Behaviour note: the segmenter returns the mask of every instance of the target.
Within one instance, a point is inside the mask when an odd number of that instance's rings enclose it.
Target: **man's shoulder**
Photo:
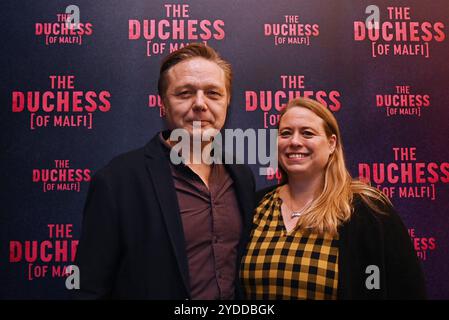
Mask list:
[[[157,149],[157,145],[158,141],[153,138],[145,145],[139,148],[128,151],[118,155],[114,157],[103,167],[97,171],[97,175],[116,176],[121,175],[126,176],[135,173],[140,174],[142,170],[145,170],[145,158],[150,155],[155,157],[155,149]]]
[[[245,164],[239,164],[234,163],[230,164],[227,164],[226,167],[237,174],[241,175],[241,174],[249,176],[253,176],[253,173],[249,165]]]
[[[99,169],[95,172],[94,179],[98,179],[105,180],[109,182],[126,179],[134,175],[140,171],[144,168],[144,160],[143,162],[144,154],[144,147],[136,149],[118,155],[113,158],[105,165]]]
[[[141,148],[134,149],[123,153],[118,155],[111,159],[107,165],[105,167],[109,168],[111,170],[119,170],[127,168],[134,168],[136,164],[141,163],[143,160],[145,151],[145,147],[139,147]]]
[[[275,184],[258,190],[257,191],[255,196],[256,204],[257,206],[265,197],[265,196],[272,192],[277,188],[279,187],[279,184]]]

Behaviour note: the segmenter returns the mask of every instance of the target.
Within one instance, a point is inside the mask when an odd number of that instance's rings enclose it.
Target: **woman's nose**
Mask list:
[[[301,135],[298,133],[294,133],[290,141],[290,145],[295,147],[302,146],[303,143]]]

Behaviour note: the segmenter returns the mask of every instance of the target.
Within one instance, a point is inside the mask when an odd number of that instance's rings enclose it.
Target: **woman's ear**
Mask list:
[[[332,134],[330,138],[329,137],[329,142],[330,154],[333,154],[335,150],[337,142],[337,139],[335,134]]]

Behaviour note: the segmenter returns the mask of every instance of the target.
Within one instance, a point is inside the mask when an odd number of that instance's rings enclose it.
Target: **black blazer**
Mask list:
[[[144,147],[116,157],[109,164],[94,175],[91,181],[84,210],[82,230],[75,263],[80,269],[80,289],[74,292],[75,298],[82,299],[114,298],[119,299],[190,299],[188,265],[183,230],[176,193],[167,156],[164,152],[158,134]],[[225,165],[233,179],[243,224],[242,234],[249,232],[251,226],[255,186],[253,174],[246,165]],[[239,247],[236,269],[239,264],[246,237],[242,237]],[[241,289],[236,280],[236,290]]]
[[[354,211],[349,221],[339,227],[339,254],[338,267],[339,271],[337,297],[343,300],[354,299],[358,300],[385,299],[426,299],[426,292],[424,276],[420,263],[414,250],[407,230],[400,218],[393,208],[384,208],[389,214],[377,214],[365,204],[360,197],[356,196],[353,203]],[[367,273],[366,268],[370,265],[375,265],[379,267],[380,281],[380,288],[369,290],[366,286],[366,280],[373,272]],[[256,192],[256,203],[260,202],[265,194],[278,186],[273,186]]]

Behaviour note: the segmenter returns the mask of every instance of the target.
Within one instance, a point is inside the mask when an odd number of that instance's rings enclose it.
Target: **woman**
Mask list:
[[[425,299],[424,277],[406,229],[390,203],[389,199],[376,189],[352,179],[345,165],[340,132],[336,119],[324,106],[314,100],[299,98],[289,102],[279,117],[278,140],[278,160],[283,179],[280,185],[266,190],[258,198],[262,198],[255,211],[254,224],[245,254],[242,259],[240,275],[246,298],[255,299]]]

